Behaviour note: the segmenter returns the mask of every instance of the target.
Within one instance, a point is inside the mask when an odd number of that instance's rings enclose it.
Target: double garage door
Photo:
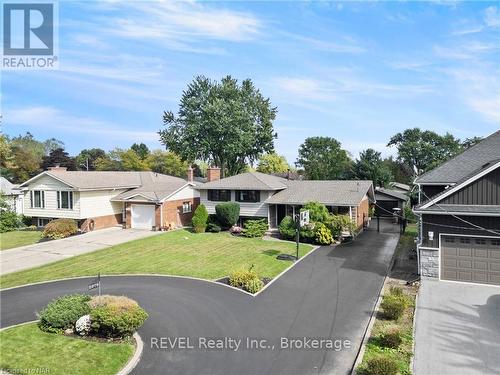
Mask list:
[[[446,280],[488,284],[500,285],[500,238],[467,237],[455,236],[443,236],[441,243],[441,279]]]

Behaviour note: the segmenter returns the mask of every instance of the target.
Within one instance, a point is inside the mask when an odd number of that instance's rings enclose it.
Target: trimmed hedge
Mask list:
[[[74,325],[79,318],[84,315],[89,314],[91,309],[88,303],[91,299],[91,297],[87,295],[75,294],[61,297],[58,298],[49,303],[46,308],[42,310],[39,314],[40,319],[39,324],[40,329],[46,332],[58,333],[66,329],[73,328]]]
[[[265,219],[261,219],[259,220],[249,220],[245,221],[244,226],[245,229],[242,234],[246,237],[263,237],[268,228],[267,220]]]
[[[132,335],[145,321],[148,317],[146,311],[139,306],[137,302],[129,298],[122,296],[103,296],[99,297],[93,297],[89,304],[93,307],[90,313],[91,317],[91,331],[101,336],[113,338],[123,338]]]
[[[215,206],[216,215],[219,223],[222,228],[227,229],[234,225],[237,221],[239,217],[240,213],[240,204],[233,202],[223,202],[225,203],[220,203]]]
[[[59,239],[68,237],[77,233],[78,232],[78,228],[74,219],[56,219],[49,222],[44,228],[42,233],[42,237],[52,239]]]
[[[192,220],[192,225],[196,233],[200,233],[205,232],[206,229],[209,216],[208,212],[204,204],[200,204],[196,209],[193,215]]]
[[[290,216],[285,216],[279,225],[279,231],[281,236],[286,239],[294,239],[296,234],[296,226],[294,221],[292,217]]]

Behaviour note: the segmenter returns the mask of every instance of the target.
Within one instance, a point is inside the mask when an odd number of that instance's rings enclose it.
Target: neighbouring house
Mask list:
[[[240,220],[260,218],[266,219],[270,228],[277,228],[282,219],[288,215],[295,215],[308,202],[314,201],[325,204],[331,213],[349,215],[356,224],[358,228],[362,228],[368,221],[370,203],[375,201],[372,181],[342,180],[323,181],[309,180],[290,180],[286,178],[255,172],[250,172],[220,179],[220,171],[216,168],[209,168],[207,182],[196,186],[200,193],[200,202],[204,204],[210,214],[215,214],[215,207],[218,203],[232,201],[240,204]]]
[[[24,209],[23,202],[23,192],[19,189],[19,185],[13,184],[4,177],[0,177],[0,189],[1,193],[5,200],[10,210],[15,212],[18,214],[23,214]]]
[[[199,203],[199,192],[194,189],[193,172],[190,168],[186,179],[150,172],[94,171],[69,171],[61,167],[55,167],[41,173],[20,185],[23,190],[25,215],[32,217],[35,225],[42,227],[55,218],[75,218],[81,231],[87,231],[121,225],[125,228],[133,228],[161,230],[190,225],[192,214]]]
[[[405,194],[397,190],[376,187],[375,192],[375,198],[376,202],[375,207],[375,215],[383,217],[390,217],[397,211],[402,215],[404,207],[408,202],[410,198]]]
[[[424,276],[428,276],[446,280],[500,285],[500,130],[433,170],[421,175],[415,182],[419,188],[419,204],[413,209],[420,219],[420,224],[417,251],[419,262],[419,273]]]
[[[409,194],[411,190],[411,187],[408,185],[403,183],[397,182],[390,182],[389,185],[392,191],[393,190],[394,190],[404,194]]]

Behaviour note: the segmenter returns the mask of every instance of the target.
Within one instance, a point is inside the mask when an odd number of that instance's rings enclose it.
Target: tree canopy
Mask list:
[[[258,165],[256,169],[258,172],[270,174],[273,173],[282,173],[286,172],[291,169],[285,157],[276,153],[268,153],[261,156],[258,161]]]
[[[176,153],[184,160],[192,162],[197,159],[208,162],[221,168],[222,176],[237,174],[244,170],[247,163],[254,163],[262,153],[273,152],[275,135],[273,128],[273,122],[276,116],[277,108],[272,106],[269,99],[264,97],[248,78],[240,83],[230,76],[224,77],[220,82],[211,80],[203,76],[197,76],[188,86],[182,95],[177,116],[170,111],[164,112],[163,119],[164,124],[167,128],[159,131],[161,141],[167,149]]]
[[[329,137],[311,137],[305,139],[304,143],[300,145],[298,153],[297,166],[302,167],[307,178],[313,180],[328,180],[341,179],[345,178],[349,171],[351,160],[347,151],[342,149],[340,142],[333,138]]]
[[[182,160],[179,156],[172,152],[160,150],[153,150],[147,158],[147,162],[151,170],[158,173],[170,175],[178,177],[185,178],[189,167],[188,162]]]
[[[374,185],[382,187],[386,186],[392,180],[392,173],[388,166],[386,165],[381,157],[381,153],[370,148],[360,152],[359,158],[354,163],[352,168],[354,177],[361,180],[372,180]]]
[[[97,158],[106,158],[106,152],[99,148],[94,148],[90,149],[84,149],[76,156],[75,161],[78,169],[83,170],[87,170],[93,171],[97,169],[95,165]]]
[[[134,143],[131,147],[131,151],[132,150],[143,160],[147,158],[150,153],[150,151],[148,147],[143,143],[137,144],[138,143]]]
[[[50,167],[57,166],[65,167],[69,170],[76,170],[76,166],[74,158],[70,157],[68,153],[62,148],[57,148],[51,151],[50,151],[49,155],[43,157],[41,166],[43,170],[46,170]]]

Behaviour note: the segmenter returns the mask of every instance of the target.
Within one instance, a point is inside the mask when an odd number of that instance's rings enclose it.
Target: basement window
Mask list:
[[[188,202],[183,202],[182,211],[184,213],[188,213],[192,212],[192,204],[189,200]]]

